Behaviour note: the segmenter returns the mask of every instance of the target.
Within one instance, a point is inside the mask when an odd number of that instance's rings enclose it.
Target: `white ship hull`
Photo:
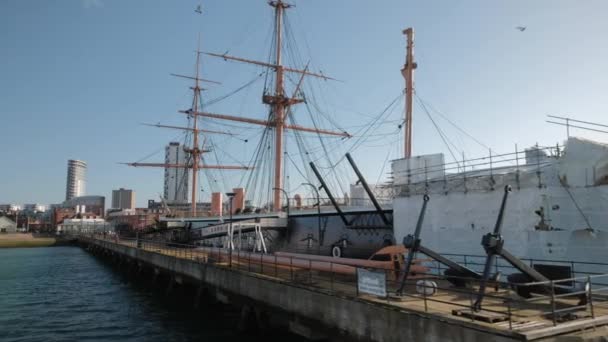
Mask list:
[[[513,190],[508,197],[502,229],[506,249],[522,259],[608,263],[608,146],[571,137],[562,153],[551,156],[526,156],[528,160],[516,166],[471,171],[447,175],[435,169],[432,179],[427,178],[421,183],[411,168],[424,161],[425,169],[430,169],[423,156],[416,160],[401,160],[393,165],[393,172],[403,183],[395,185],[400,194],[394,199],[393,208],[395,240],[399,242],[408,234],[413,234],[423,201],[423,194],[428,193],[430,197],[422,227],[421,236],[422,244],[442,254],[486,255],[481,245],[482,236],[493,231],[499,211],[505,185],[511,185]],[[416,181],[404,184],[405,174]],[[436,160],[438,155],[431,155],[432,160]],[[593,270],[604,272],[608,270]]]

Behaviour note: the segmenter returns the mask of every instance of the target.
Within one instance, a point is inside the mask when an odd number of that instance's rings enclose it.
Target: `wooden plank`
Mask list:
[[[482,310],[477,312],[469,309],[455,309],[451,311],[453,315],[458,316],[464,317],[476,320],[485,322],[490,323],[502,322],[508,320],[508,315],[492,312],[484,311]]]

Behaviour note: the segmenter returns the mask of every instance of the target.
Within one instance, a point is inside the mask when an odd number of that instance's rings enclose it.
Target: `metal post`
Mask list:
[[[467,180],[466,175],[466,163],[465,156],[464,152],[462,153],[463,161],[462,167],[463,173],[463,183],[464,193],[467,193],[468,191],[466,183]]]
[[[554,284],[553,280],[550,280],[551,294],[551,299],[552,313],[552,317],[553,325],[555,326],[557,325],[555,312],[556,308],[555,299],[555,293]]]
[[[443,163],[442,166],[443,172],[444,190],[444,194],[447,195],[448,193],[447,175],[446,174],[445,163]]]
[[[538,143],[536,143],[536,150],[535,150],[537,162],[537,169],[538,187],[539,189],[542,188],[541,174],[540,167],[540,152]]]
[[[516,170],[516,176],[515,174],[516,179],[517,189],[520,190],[520,174],[519,165],[518,148],[516,143],[515,145],[515,152]]]
[[[307,185],[313,188],[315,192],[317,197],[318,219],[318,230],[319,246],[321,243],[321,211],[320,206],[321,206],[319,194],[317,187],[310,183],[302,183],[302,185]]]
[[[495,180],[493,176],[493,167],[492,152],[490,147],[489,151],[490,169],[490,173],[491,189],[492,191],[495,190],[494,183],[495,185]]]
[[[229,249],[229,266],[231,269],[232,265],[232,261],[233,233],[233,219],[232,215],[233,209],[233,199],[235,195],[235,193],[233,192],[229,192],[225,194],[229,197],[229,220],[230,240],[228,245]]]
[[[311,261],[309,258],[309,284],[312,284],[312,268]]]
[[[427,297],[426,293],[427,285],[426,281],[423,280],[423,285],[424,289],[423,292],[423,296],[424,302],[425,312],[428,312]]]
[[[507,300],[508,317],[509,323],[509,329],[512,330],[512,319],[511,304],[511,300]]]
[[[356,297],[360,296],[359,295],[358,280],[358,268],[355,268],[356,272]]]
[[[384,270],[385,276],[385,284],[384,284],[386,291],[387,295],[386,296],[387,303],[391,302],[390,301],[389,289],[388,284],[388,272],[390,272],[386,269]]]
[[[330,288],[333,293],[334,287],[334,277],[333,266],[333,262],[330,262]]]
[[[286,235],[287,241],[290,241],[289,219],[290,213],[290,203],[288,193],[282,188],[273,188],[273,190],[278,190],[282,191],[285,196],[286,201],[287,205],[286,207],[287,221],[287,225],[286,230],[287,228]]]
[[[587,283],[589,286],[588,298],[588,302],[590,307],[591,315],[592,318],[595,318],[593,302],[592,291],[592,284],[590,280],[590,276],[587,276]]]

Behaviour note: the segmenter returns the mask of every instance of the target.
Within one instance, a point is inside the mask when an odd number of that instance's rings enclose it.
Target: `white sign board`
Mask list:
[[[357,268],[358,288],[359,293],[364,293],[374,295],[381,297],[387,297],[386,286],[386,274],[383,272],[379,272],[369,271],[363,268]]]

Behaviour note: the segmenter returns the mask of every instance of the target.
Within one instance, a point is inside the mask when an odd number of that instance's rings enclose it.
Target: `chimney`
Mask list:
[[[223,203],[222,202],[222,193],[220,192],[214,192],[212,193],[211,204],[211,213],[212,215],[221,216],[222,214]]]
[[[234,214],[237,210],[241,212],[242,212],[245,206],[244,199],[245,201],[245,192],[244,188],[233,188],[233,191],[235,194],[233,201],[233,212]]]

